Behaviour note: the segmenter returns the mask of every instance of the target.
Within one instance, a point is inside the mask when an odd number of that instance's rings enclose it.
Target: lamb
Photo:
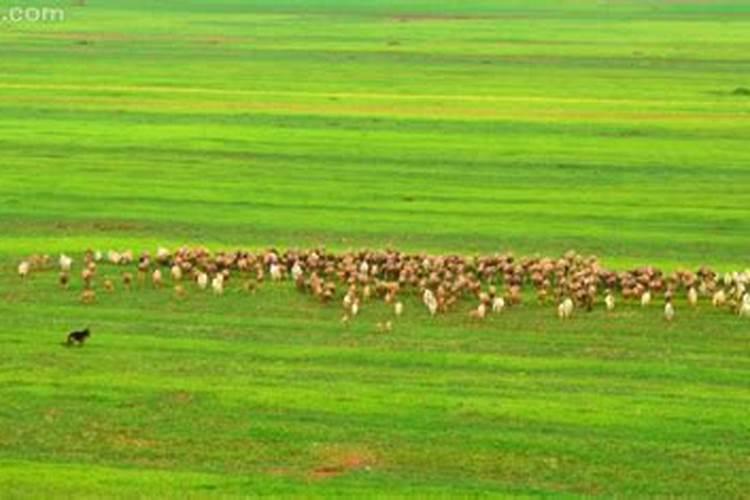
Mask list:
[[[483,302],[479,304],[477,308],[471,311],[470,312],[470,316],[473,318],[481,320],[485,319],[487,311],[486,306],[484,302]]]
[[[698,293],[695,287],[691,286],[688,291],[688,296],[687,294],[689,304],[693,307],[696,307],[698,303]]]
[[[182,280],[183,272],[182,273],[182,269],[178,264],[177,266],[176,264],[171,267],[170,271],[173,281],[178,282]]]
[[[436,298],[433,292],[429,289],[425,289],[423,293],[423,302],[427,307],[431,315],[434,316],[437,312],[438,307],[438,303]]]
[[[119,265],[123,262],[122,255],[118,252],[113,250],[109,250],[107,254],[107,258],[110,263],[114,265]]]
[[[96,295],[95,291],[90,289],[85,289],[81,294],[80,299],[81,297],[81,302],[85,304],[91,304],[95,302],[96,300]]]
[[[30,263],[27,261],[22,261],[18,266],[18,273],[21,278],[22,279],[26,279],[28,276],[30,272],[30,267],[31,269]]]
[[[64,272],[70,272],[72,267],[73,262],[72,258],[64,254],[61,254],[59,260],[59,266],[61,271]]]
[[[712,298],[712,305],[717,308],[722,307],[726,304],[727,297],[726,296],[726,292],[722,289],[718,289],[714,294]]]
[[[215,295],[222,295],[224,291],[224,278],[223,274],[218,274],[213,278],[211,285]]]
[[[610,312],[612,312],[615,308],[615,300],[614,295],[608,289],[604,300],[605,302],[606,310]]]
[[[162,273],[160,269],[157,269],[153,271],[152,276],[152,283],[155,288],[159,288],[163,285],[163,280]]]
[[[169,250],[163,247],[158,247],[156,255],[156,259],[160,264],[165,265],[169,262],[171,255]]]
[[[652,296],[650,290],[646,289],[641,296],[641,298],[640,302],[642,307],[644,307],[648,306],[651,302]]]
[[[110,293],[114,292],[114,284],[111,279],[108,278],[104,280],[103,285],[106,291]]]
[[[269,268],[269,272],[273,281],[281,281],[283,277],[281,267],[278,263],[274,262],[270,264]]]
[[[502,297],[496,296],[492,301],[492,312],[495,313],[500,313],[504,310],[505,306],[505,301]]]
[[[558,317],[563,320],[571,318],[574,308],[574,303],[570,297],[566,297],[558,306]]]
[[[398,317],[402,316],[404,308],[403,303],[399,301],[394,304],[394,314]]]
[[[664,308],[664,316],[666,320],[666,321],[670,322],[674,319],[675,313],[675,311],[671,298],[667,298]]]
[[[750,293],[745,293],[741,304],[739,310],[739,317],[750,317]]]
[[[209,278],[207,274],[203,272],[201,272],[196,276],[196,281],[200,289],[205,290],[207,287],[209,282]]]

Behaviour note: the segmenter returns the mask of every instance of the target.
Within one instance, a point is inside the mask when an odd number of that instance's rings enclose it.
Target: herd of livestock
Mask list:
[[[421,253],[406,253],[394,250],[333,252],[324,249],[212,252],[205,248],[183,248],[173,251],[161,247],[153,254],[146,252],[136,255],[131,251],[87,251],[78,261],[64,253],[54,260],[46,255],[34,255],[18,264],[18,275],[27,280],[32,274],[57,268],[59,285],[67,290],[76,275],[82,282],[81,300],[85,303],[95,303],[98,289],[113,293],[117,287],[172,287],[176,297],[185,297],[189,287],[222,295],[231,282],[238,282],[246,291],[253,291],[264,282],[292,281],[300,292],[311,294],[322,303],[339,302],[343,309],[342,322],[352,321],[367,302],[379,300],[391,306],[396,317],[404,313],[402,297],[417,294],[430,316],[450,312],[463,300],[474,301],[469,315],[478,320],[531,301],[553,306],[561,319],[569,319],[577,311],[589,311],[599,306],[613,312],[619,303],[633,302],[645,307],[660,299],[664,318],[671,322],[675,316],[675,301],[680,298],[689,307],[696,307],[702,301],[743,317],[750,317],[750,270],[720,273],[704,266],[695,271],[683,270],[667,273],[649,266],[618,272],[604,268],[596,257],[569,252],[558,259],[538,256],[517,258],[510,253],[468,257],[456,255],[432,255]],[[391,321],[377,326],[390,331]]]

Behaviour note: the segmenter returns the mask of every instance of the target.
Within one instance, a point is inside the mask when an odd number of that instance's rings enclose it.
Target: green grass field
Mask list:
[[[216,249],[325,246],[339,250],[367,247],[468,254],[506,250],[557,255],[571,248],[598,255],[612,268],[651,264],[671,269],[709,264],[726,271],[750,267],[750,98],[735,89],[750,88],[750,4],[744,1],[444,0],[164,0],[122,0],[38,3],[1,0],[0,15],[13,5],[62,6],[67,19],[56,23],[0,23],[0,497],[125,496],[480,494],[665,495],[736,497],[750,492],[750,324],[703,304],[694,312],[678,301],[676,322],[667,326],[659,310],[622,307],[613,318],[600,310],[560,324],[553,311],[527,305],[478,325],[459,313],[432,319],[415,299],[390,334],[378,334],[373,325],[388,315],[384,305],[367,306],[354,325],[343,327],[337,306],[323,307],[287,285],[267,285],[252,297],[234,287],[222,298],[190,291],[186,301],[149,288],[100,295],[97,306],[80,305],[78,280],[68,293],[58,290],[55,273],[37,274],[22,284],[15,267],[29,253],[72,252],[79,261],[85,248],[153,250],[159,245],[206,244]],[[95,336],[84,349],[62,349],[65,332],[90,324]]]

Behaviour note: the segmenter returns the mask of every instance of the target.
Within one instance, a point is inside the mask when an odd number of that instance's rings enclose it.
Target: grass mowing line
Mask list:
[[[608,99],[592,99],[552,97],[480,95],[414,94],[367,93],[345,92],[270,91],[190,87],[134,86],[86,85],[52,84],[20,84],[0,83],[0,89],[31,90],[56,90],[116,92],[131,92],[199,94],[264,96],[293,97],[336,98],[409,100],[439,100],[477,102],[523,102],[558,103],[647,104],[658,103],[664,105],[714,105],[715,101],[684,100]]]

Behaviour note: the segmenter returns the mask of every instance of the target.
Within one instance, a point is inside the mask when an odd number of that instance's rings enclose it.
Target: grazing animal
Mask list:
[[[59,282],[61,287],[65,289],[67,289],[69,284],[70,278],[68,273],[64,271],[61,271],[59,275]]]
[[[715,307],[723,307],[726,303],[726,294],[724,289],[718,289],[714,294],[712,298],[712,305]]]
[[[739,309],[739,316],[744,317],[750,317],[750,293],[746,293],[743,298],[742,304],[741,305]]]
[[[574,308],[574,303],[570,297],[566,297],[558,306],[558,317],[561,319],[569,319],[572,315]]]
[[[174,286],[174,293],[176,298],[181,299],[185,298],[187,294],[185,289],[183,285],[179,284],[178,284]]]
[[[157,269],[153,271],[152,276],[152,281],[153,285],[156,289],[161,287],[163,282],[162,273],[160,269]]]
[[[91,304],[95,302],[96,302],[96,293],[94,290],[90,289],[85,289],[81,294],[81,302],[85,304]]]
[[[667,300],[664,307],[664,316],[667,321],[670,322],[674,319],[675,314],[675,310],[673,305],[671,299],[667,299]]]
[[[429,289],[425,289],[423,296],[423,301],[432,316],[436,314],[438,307],[438,303],[436,298],[433,292]]]
[[[200,273],[199,273],[196,280],[199,287],[201,289],[205,290],[207,287],[209,282],[209,278],[207,274],[202,272]]]
[[[174,264],[176,265],[173,265],[170,271],[173,281],[177,282],[182,280],[183,272],[182,273],[182,268],[178,265]]]
[[[691,286],[688,291],[688,301],[689,303],[692,307],[696,307],[698,302],[698,293],[696,289],[696,288]]]
[[[486,306],[483,302],[478,305],[476,309],[470,311],[470,315],[471,317],[476,319],[483,320],[486,316],[487,311]]]
[[[70,333],[67,337],[67,345],[69,346],[74,345],[83,346],[88,339],[90,338],[91,334],[90,329],[86,327],[86,329],[78,331],[74,331]]]
[[[224,279],[223,274],[218,274],[212,281],[212,288],[215,295],[222,295],[224,291]]]
[[[132,285],[133,276],[131,273],[127,272],[122,274],[122,278],[123,284],[125,288],[130,289]]]
[[[606,310],[612,312],[615,308],[615,300],[614,295],[610,292],[608,291],[605,297],[605,302]]]
[[[404,307],[403,303],[399,301],[394,304],[394,314],[398,317],[400,317],[403,313]]]
[[[18,266],[18,273],[21,278],[24,279],[29,275],[30,269],[30,263],[27,261],[22,261]]]
[[[646,290],[641,296],[641,306],[644,307],[648,306],[651,302],[651,300],[652,296],[650,291]]]
[[[70,272],[72,267],[73,262],[72,258],[64,254],[61,254],[59,260],[59,266],[61,271],[64,272]]]
[[[504,298],[500,297],[495,297],[492,302],[492,312],[495,313],[499,313],[503,311],[505,307],[505,302]]]
[[[114,292],[114,284],[111,279],[108,278],[104,280],[103,285],[106,291],[112,293],[110,292]]]

